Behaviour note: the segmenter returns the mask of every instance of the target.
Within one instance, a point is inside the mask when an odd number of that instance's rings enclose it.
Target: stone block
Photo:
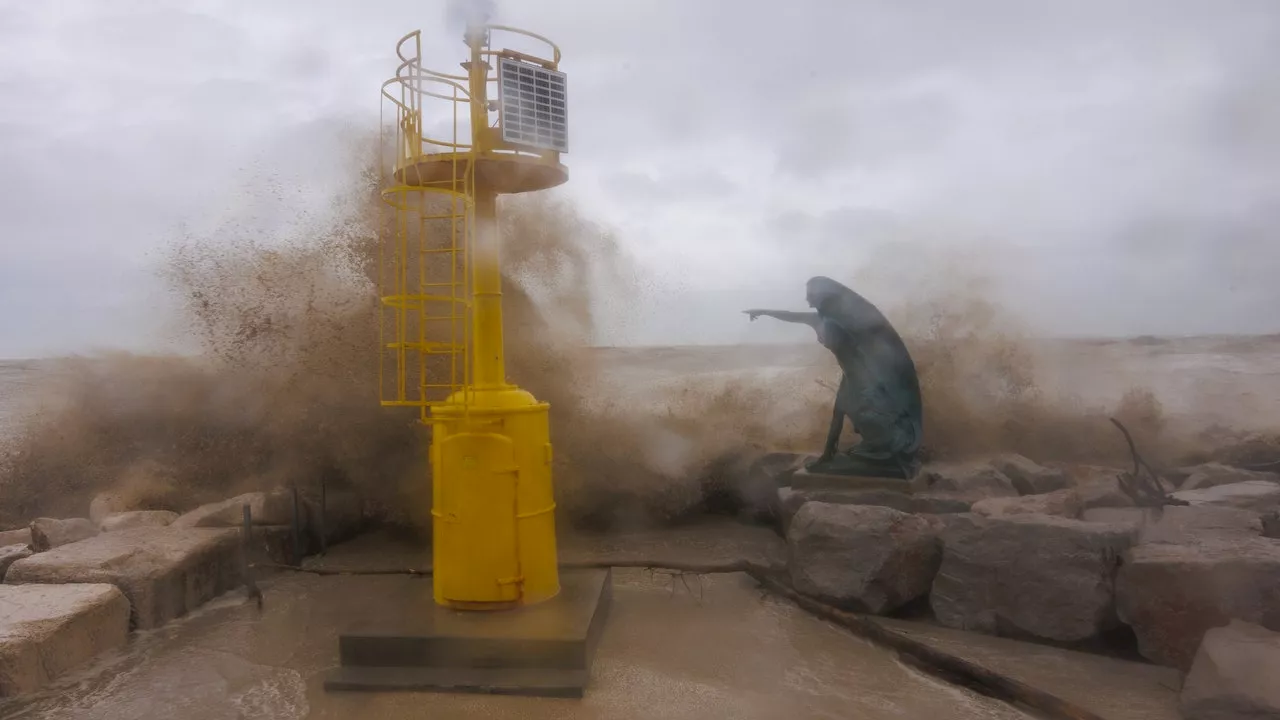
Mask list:
[[[103,534],[14,562],[5,578],[5,583],[109,583],[120,588],[131,604],[133,626],[142,629],[154,628],[194,610],[207,601],[239,585],[241,581],[240,533],[233,529],[168,527],[136,528]]]
[[[1189,669],[1205,632],[1237,618],[1280,632],[1280,540],[1240,535],[1217,536],[1205,535],[1183,544],[1151,543],[1132,547],[1116,579],[1117,613],[1136,633],[1140,653],[1155,663],[1184,670]]]
[[[935,527],[922,518],[885,507],[808,502],[795,514],[788,532],[788,565],[793,584],[797,591],[837,605],[879,614],[886,613],[927,594],[941,558]]]
[[[1180,543],[1192,541],[1197,537],[1209,535],[1261,535],[1263,523],[1257,514],[1249,511],[1226,507],[1202,506],[1167,506],[1159,510],[1152,508],[1095,508],[1084,511],[1083,519],[1087,521],[1126,525],[1138,532],[1138,545],[1153,542],[1168,543]]]
[[[1180,490],[1196,490],[1243,482],[1262,481],[1280,485],[1280,475],[1269,472],[1260,472],[1247,470],[1217,463],[1209,463],[1185,469],[1186,479],[1178,486]]]
[[[1220,485],[1201,489],[1180,491],[1173,494],[1174,498],[1188,502],[1192,505],[1226,507],[1248,510],[1259,513],[1268,513],[1280,509],[1280,484],[1263,480],[1252,480],[1244,482]]]
[[[11,565],[17,561],[31,556],[33,552],[28,545],[21,544],[0,547],[0,580],[2,580]]]
[[[1205,635],[1182,687],[1180,700],[1184,720],[1259,720],[1263,718],[1280,718],[1280,634],[1254,624],[1233,620],[1227,626],[1211,629]]]
[[[1000,517],[1014,515],[1036,514],[1062,517],[1072,519],[1079,519],[1082,509],[1082,501],[1078,491],[1071,488],[1042,494],[1025,495],[1017,497],[987,498],[974,503],[971,508],[973,513],[990,517]]]
[[[973,502],[990,497],[1013,497],[1019,494],[1010,478],[990,465],[983,463],[938,463],[925,466],[913,480],[912,485],[917,493],[930,493],[938,496],[959,498]]]
[[[1043,466],[1021,455],[1010,454],[996,457],[991,463],[992,467],[1008,477],[1018,492],[1023,495],[1043,494],[1057,491],[1068,487],[1069,482],[1065,471],[1059,468],[1051,468]]]
[[[1094,638],[1119,625],[1114,606],[1114,576],[1121,556],[1133,541],[1133,531],[1129,528],[1040,515],[1017,515],[1001,518],[986,518],[974,515],[947,516],[942,534],[943,560],[932,587],[931,603],[938,621],[948,627],[1016,637],[1029,637],[1072,644]]]
[[[99,529],[104,532],[109,532],[130,529],[140,527],[163,527],[171,524],[179,515],[171,511],[158,511],[140,510],[138,511],[126,511],[105,516],[99,523]]]
[[[32,540],[32,535],[30,526],[6,531],[0,531],[0,546],[18,545],[18,544],[31,546]]]
[[[0,696],[8,697],[37,690],[66,673],[78,669],[105,651],[122,647],[128,642],[130,604],[114,585],[92,583],[60,585],[0,585]]]
[[[43,552],[64,545],[76,542],[97,535],[99,531],[96,525],[88,519],[82,518],[63,519],[43,518],[38,518],[31,523],[31,548],[37,552]]]
[[[293,523],[294,512],[292,491],[278,490],[270,492],[251,492],[222,501],[204,505],[180,516],[171,523],[175,527],[196,527],[217,528],[240,527],[243,522],[243,506],[249,505],[253,525],[289,525]],[[305,508],[299,507],[299,522],[305,519]]]

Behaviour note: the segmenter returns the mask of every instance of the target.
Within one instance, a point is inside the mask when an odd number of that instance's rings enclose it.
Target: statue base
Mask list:
[[[786,485],[794,491],[824,490],[843,491],[888,491],[908,496],[914,493],[910,482],[901,478],[878,477],[874,476],[833,474],[802,468],[791,475]]]
[[[887,478],[908,482],[918,471],[918,463],[913,461],[905,468],[896,463],[872,461],[852,456],[846,453],[839,453],[828,460],[816,460],[805,463],[804,469],[812,473],[824,475]]]

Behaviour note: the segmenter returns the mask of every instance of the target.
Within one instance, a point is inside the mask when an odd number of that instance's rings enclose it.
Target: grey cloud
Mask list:
[[[740,185],[722,173],[710,168],[695,168],[683,170],[678,169],[670,173],[653,174],[630,171],[618,172],[606,176],[603,182],[606,189],[616,195],[626,197],[636,202],[657,202],[678,204],[702,202],[728,196],[739,189]]]
[[[712,342],[773,337],[774,330],[726,321],[746,304],[800,304],[802,279],[818,271],[851,278],[891,303],[932,276],[931,256],[960,250],[999,281],[1000,292],[1042,332],[1134,332],[1273,329],[1276,212],[1280,190],[1280,7],[1271,0],[1148,0],[1068,3],[986,0],[962,3],[830,2],[806,0],[781,4],[669,0],[627,5],[545,0],[498,5],[497,20],[543,33],[561,43],[570,84],[572,181],[561,191],[631,244],[663,243],[645,258],[658,308],[645,315],[625,306],[609,312],[614,341]],[[440,8],[393,0],[373,11],[359,3],[290,0],[236,4],[66,1],[0,7],[0,274],[0,355],[73,348],[117,319],[119,338],[143,338],[151,326],[138,279],[150,256],[184,224],[202,231],[230,224],[265,237],[321,218],[351,172],[351,139],[377,130],[378,84],[394,71],[393,44],[403,33],[422,26],[424,51],[435,68],[456,68],[462,45]],[[41,322],[41,310],[9,312],[35,286],[64,287],[56,312],[88,324]],[[83,290],[89,267],[116,304],[110,316]]]

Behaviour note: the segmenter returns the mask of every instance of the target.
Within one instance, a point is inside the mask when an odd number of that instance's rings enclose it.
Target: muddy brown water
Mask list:
[[[670,578],[637,570],[615,571],[615,604],[599,648],[591,685],[584,699],[552,699],[428,693],[353,694],[325,692],[322,676],[337,663],[337,636],[354,618],[380,612],[393,584],[430,581],[400,576],[348,576],[280,575],[263,584],[267,603],[261,613],[238,592],[225,596],[192,615],[156,631],[136,635],[128,652],[118,653],[32,697],[0,705],[0,717],[15,718],[130,720],[293,718],[693,718],[1025,718],[1030,716],[1000,702],[941,682],[902,665],[891,652],[868,643],[777,598],[762,596],[744,575],[715,575],[673,587]]]

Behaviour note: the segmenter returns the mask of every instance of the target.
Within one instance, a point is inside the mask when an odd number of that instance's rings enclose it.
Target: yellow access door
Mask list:
[[[438,603],[461,607],[476,602],[488,607],[507,602],[518,603],[521,597],[517,526],[517,491],[518,471],[512,439],[496,433],[460,433],[447,435],[434,450],[433,527],[434,553],[437,559],[450,558],[451,562],[434,562],[434,591]]]

